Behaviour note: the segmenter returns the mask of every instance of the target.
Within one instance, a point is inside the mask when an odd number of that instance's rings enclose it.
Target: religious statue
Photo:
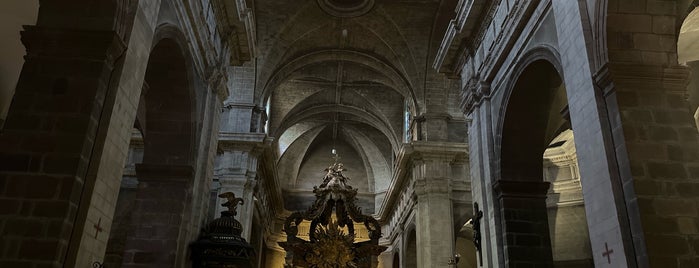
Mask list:
[[[220,194],[218,197],[227,199],[227,202],[224,203],[220,206],[227,207],[228,209],[228,213],[229,213],[233,216],[237,215],[237,209],[238,203],[243,204],[244,204],[244,200],[241,198],[235,196],[235,193],[231,192],[227,192]]]
[[[348,170],[344,168],[342,163],[335,162],[335,163],[325,169],[326,173],[321,184],[318,188],[323,188],[329,185],[337,185],[343,187],[347,187],[351,188],[351,186],[347,186],[346,183],[349,178],[343,175],[342,172]]]
[[[481,246],[481,240],[480,225],[481,219],[483,216],[483,211],[480,210],[477,202],[474,202],[474,216],[469,221],[473,226],[473,242],[476,249],[478,253],[478,255],[480,262],[480,266],[483,266],[483,260]]]

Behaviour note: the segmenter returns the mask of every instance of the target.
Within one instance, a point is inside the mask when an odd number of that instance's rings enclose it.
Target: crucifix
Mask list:
[[[483,260],[481,246],[480,220],[483,216],[483,211],[480,210],[477,202],[474,202],[474,215],[470,220],[473,226],[473,242],[476,249],[478,253],[479,262],[480,266],[483,266]]]
[[[98,223],[93,225],[93,227],[94,227],[96,231],[95,230],[95,234],[94,238],[96,239],[99,233],[103,231],[102,227],[100,226],[101,224],[101,218],[99,218],[98,221]]]
[[[608,246],[607,242],[605,242],[605,251],[602,255],[608,259],[608,264],[611,264],[611,255],[614,251],[609,249]]]

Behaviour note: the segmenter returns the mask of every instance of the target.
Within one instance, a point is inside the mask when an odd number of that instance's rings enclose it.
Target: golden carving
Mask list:
[[[306,254],[305,258],[310,267],[317,268],[355,267],[357,265],[352,261],[356,258],[353,250],[354,236],[345,234],[338,226],[336,222],[332,221],[327,227],[319,226],[316,230],[316,243],[310,244],[310,251]]]

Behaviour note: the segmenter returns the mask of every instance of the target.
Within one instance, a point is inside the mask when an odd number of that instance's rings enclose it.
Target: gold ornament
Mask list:
[[[306,255],[305,259],[311,268],[335,268],[356,267],[356,264],[353,262],[355,255],[353,251],[354,236],[347,235],[338,227],[336,222],[332,221],[326,228],[320,225],[316,231],[317,242],[312,244],[311,249]]]

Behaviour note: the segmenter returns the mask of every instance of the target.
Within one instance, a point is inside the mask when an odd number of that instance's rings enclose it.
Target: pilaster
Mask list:
[[[219,182],[218,194],[225,192],[232,192],[244,199],[244,203],[236,218],[244,225],[242,237],[249,240],[254,210],[253,196],[258,182],[257,181],[258,162],[265,147],[271,145],[271,138],[267,137],[265,133],[233,133],[219,132],[218,154],[214,174],[214,180]],[[223,209],[217,206],[216,211],[217,216]]]
[[[457,180],[451,166],[455,160],[463,156],[466,152],[465,144],[460,144],[429,142],[416,142],[411,144],[414,151],[411,155],[411,171],[415,197],[417,197],[415,222],[416,226],[416,239],[418,251],[417,261],[420,267],[448,267],[448,261],[455,253],[454,243],[455,239],[453,203],[451,196],[453,184]]]

